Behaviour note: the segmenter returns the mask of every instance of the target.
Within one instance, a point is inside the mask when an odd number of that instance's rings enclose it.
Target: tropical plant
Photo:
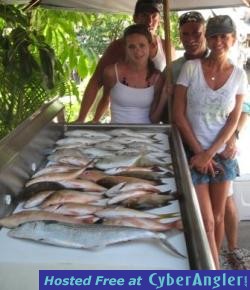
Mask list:
[[[67,120],[72,121],[76,119],[79,111],[82,93],[84,87],[82,83],[86,84],[88,79],[93,73],[99,58],[103,53],[105,49],[111,41],[120,37],[125,27],[129,25],[132,21],[131,16],[120,14],[115,14],[87,13],[63,10],[42,9],[38,8],[33,12],[32,25],[44,35],[46,40],[54,49],[57,56],[63,64],[64,72],[67,77],[70,88],[63,93],[68,96],[66,104],[65,104]]]
[[[29,14],[27,14],[17,7],[0,4],[0,68],[0,76],[1,80],[0,91],[0,137],[2,137],[14,128],[25,119],[45,101],[54,95],[55,85],[60,80],[61,64],[55,57],[54,51],[45,41],[44,37],[31,27]]]

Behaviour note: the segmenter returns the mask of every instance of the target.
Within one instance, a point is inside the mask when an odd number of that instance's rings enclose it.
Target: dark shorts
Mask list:
[[[195,185],[199,184],[218,183],[225,181],[227,181],[234,180],[238,175],[239,177],[239,168],[238,164],[237,159],[225,159],[223,158],[218,154],[217,153],[213,159],[218,165],[218,167],[223,169],[216,172],[217,173],[214,177],[210,174],[203,174],[193,169],[190,170],[192,178],[193,184]],[[186,151],[188,160],[191,156],[190,152]]]

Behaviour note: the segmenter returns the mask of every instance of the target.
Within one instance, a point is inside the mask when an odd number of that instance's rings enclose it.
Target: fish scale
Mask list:
[[[164,233],[158,233],[147,230],[128,227],[112,226],[95,224],[87,225],[76,225],[72,226],[69,224],[39,221],[37,222],[30,222],[23,224],[16,228],[9,231],[8,235],[15,238],[29,239],[41,242],[47,244],[51,244],[59,246],[74,248],[91,249],[103,248],[109,245],[136,240],[158,240],[173,254],[179,257],[184,257],[168,240],[168,236]]]

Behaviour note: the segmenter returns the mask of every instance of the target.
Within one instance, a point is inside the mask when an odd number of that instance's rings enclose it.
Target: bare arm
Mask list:
[[[228,141],[227,141],[225,149],[221,154],[225,159],[232,158],[234,158],[237,152],[237,134],[234,132]],[[247,122],[248,118],[248,113],[242,112],[239,119],[237,127],[237,131],[240,132],[244,127]]]
[[[172,85],[170,88],[167,84],[167,82],[164,83],[164,78],[162,73],[160,77],[160,78],[156,85],[155,90],[154,98],[153,102],[151,106],[150,113],[150,119],[152,123],[159,123],[166,107],[168,96],[172,94]]]
[[[119,39],[110,44],[99,61],[95,71],[88,84],[84,93],[83,98],[81,104],[80,112],[77,121],[82,122],[84,122],[88,113],[90,110],[96,98],[96,96],[99,90],[103,85],[103,74],[105,67],[116,62],[120,59],[124,57],[124,49],[123,40]]]
[[[91,78],[87,86],[82,99],[79,115],[77,120],[75,121],[80,122],[85,122],[86,117],[92,106],[95,100],[97,94],[101,86],[100,82],[98,82],[98,77],[96,73],[94,73],[94,74]]]
[[[104,69],[103,76],[103,93],[101,99],[99,103],[93,120],[94,122],[98,122],[101,117],[104,113],[107,108],[108,104],[109,106],[110,92],[111,88],[113,87],[115,83],[114,66],[115,65],[110,65]]]
[[[110,101],[110,98],[108,94],[106,92],[105,94],[103,93],[102,97],[99,102],[97,107],[96,110],[93,120],[95,122],[99,122],[101,118],[108,109]]]

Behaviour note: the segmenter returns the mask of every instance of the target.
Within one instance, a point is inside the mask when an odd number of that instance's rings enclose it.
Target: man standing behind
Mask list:
[[[136,24],[143,24],[147,26],[152,36],[153,40],[151,51],[151,58],[155,65],[155,67],[161,71],[165,68],[166,62],[164,48],[164,41],[155,33],[158,27],[160,22],[160,12],[162,8],[162,0],[138,0],[136,4],[133,19]],[[90,80],[87,86],[82,100],[81,107],[78,119],[76,121],[80,122],[84,122],[88,113],[96,98],[97,93],[103,85],[102,77],[104,68],[109,65],[114,64],[120,60],[123,60],[125,56],[125,45],[123,39],[119,39],[112,42],[106,50],[100,60],[93,75]],[[104,100],[101,99],[95,116],[94,121],[99,121],[99,119],[108,107],[109,101],[108,99]],[[174,54],[174,48],[173,50],[173,56]]]
[[[205,21],[203,17],[200,13],[195,11],[191,11],[184,14],[180,16],[179,21],[179,25],[180,39],[183,45],[185,51],[184,56],[178,59],[173,62],[173,82],[176,83],[178,77],[181,70],[183,64],[188,60],[194,59],[203,58],[207,57],[209,52],[206,46],[205,31]],[[228,250],[230,255],[235,255],[236,259],[241,249],[238,248],[238,218],[236,206],[231,194],[227,199],[226,205],[225,216],[225,229],[228,245]],[[234,158],[236,153],[236,144],[237,136],[240,131],[244,125],[247,119],[247,114],[250,113],[244,111],[245,105],[243,111],[240,118],[236,132],[227,143],[225,150],[222,153],[225,158]]]

